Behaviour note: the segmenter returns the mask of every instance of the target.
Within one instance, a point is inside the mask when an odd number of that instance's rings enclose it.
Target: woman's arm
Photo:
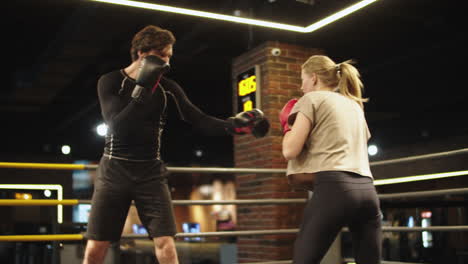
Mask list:
[[[282,143],[282,152],[285,159],[290,160],[294,159],[300,154],[311,131],[312,127],[312,121],[299,111],[295,120],[291,130],[284,135]]]

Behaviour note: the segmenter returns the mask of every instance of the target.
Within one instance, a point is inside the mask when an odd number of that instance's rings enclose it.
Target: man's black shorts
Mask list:
[[[167,180],[168,173],[163,163],[157,160],[151,161],[132,161],[122,160],[114,158],[102,157],[98,168],[92,201],[92,205],[87,232],[85,236],[88,239],[104,241],[116,241],[120,239],[122,231],[132,200],[134,200],[140,219],[147,230],[150,237],[170,236],[174,236],[176,232],[173,209],[170,192],[168,187]]]

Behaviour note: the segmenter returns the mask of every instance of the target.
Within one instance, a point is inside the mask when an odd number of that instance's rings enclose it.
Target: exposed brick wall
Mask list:
[[[278,116],[281,109],[288,100],[302,95],[300,90],[301,82],[300,75],[302,63],[310,56],[316,54],[323,54],[321,50],[276,42],[266,42],[233,60],[232,74],[233,84],[233,110],[237,104],[236,97],[236,76],[256,65],[260,65],[260,78],[256,80],[261,89],[261,109],[270,121],[271,126],[269,134],[263,138],[257,139],[250,135],[234,137],[234,155],[235,167],[252,168],[285,168],[287,164],[281,153],[281,145],[282,135]],[[297,228],[302,218],[303,205],[299,204],[292,205],[271,205],[237,206],[237,220],[238,230]],[[284,174],[244,174],[236,176],[237,199],[299,198],[307,197],[307,192],[293,192],[288,183]],[[248,262],[291,259],[295,235],[271,235],[267,236],[238,237],[238,256],[240,262]],[[270,54],[273,48],[281,48],[281,53],[278,57]]]

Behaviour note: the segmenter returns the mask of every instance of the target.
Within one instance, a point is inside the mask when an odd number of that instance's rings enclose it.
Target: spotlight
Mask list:
[[[44,196],[46,197],[50,197],[52,193],[51,192],[51,191],[47,189],[45,190],[44,191]]]
[[[369,145],[368,148],[368,154],[371,156],[373,156],[377,154],[378,153],[378,149],[377,146],[373,145]]]
[[[70,153],[71,151],[71,147],[68,145],[63,145],[61,148],[62,153],[65,155],[71,154]]]
[[[106,136],[108,129],[107,125],[103,123],[101,124],[100,124],[96,127],[96,131],[99,136]]]
[[[195,156],[197,157],[201,157],[203,155],[203,151],[201,150],[195,150]]]

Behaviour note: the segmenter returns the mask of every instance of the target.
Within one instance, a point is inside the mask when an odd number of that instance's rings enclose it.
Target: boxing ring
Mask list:
[[[270,205],[279,204],[284,205],[305,203],[307,199],[298,198],[294,199],[243,199],[214,201],[216,200],[173,200],[174,206],[212,205]],[[175,238],[206,237],[225,237],[258,236],[289,234],[294,234],[298,232],[297,228],[290,229],[252,230],[188,233],[177,233]],[[167,167],[171,173],[197,173],[204,174],[208,173],[227,174],[259,174],[286,173],[285,169],[228,168],[219,168],[211,167],[203,168]],[[425,198],[450,195],[461,195],[468,194],[468,188],[452,188],[438,190],[379,194],[380,201],[402,199],[406,201],[415,198]],[[14,162],[0,162],[0,168],[23,169],[64,170],[95,170],[98,165],[75,164],[20,163]],[[0,199],[0,206],[69,206],[81,204],[90,204],[91,200],[69,199],[48,199],[23,200],[9,199]],[[75,241],[84,240],[83,234],[59,234],[37,235],[19,235],[0,235],[0,242],[21,242],[44,241]],[[410,227],[398,226],[383,226],[381,232],[468,232],[468,225],[448,225],[446,226],[429,226],[425,227],[419,226]],[[468,171],[458,171],[405,177],[375,180],[374,184],[378,186],[413,181],[431,180],[468,175]],[[376,166],[408,162],[420,160],[444,157],[468,153],[468,148],[456,150],[402,158],[371,162],[371,166]],[[131,234],[133,235],[123,235],[121,239],[148,239],[147,235]],[[254,263],[270,264],[291,263],[290,259],[279,261],[257,262]],[[381,263],[402,263],[398,262],[384,261]],[[343,259],[343,261],[352,262],[352,260]],[[345,227],[342,232],[348,232]]]

